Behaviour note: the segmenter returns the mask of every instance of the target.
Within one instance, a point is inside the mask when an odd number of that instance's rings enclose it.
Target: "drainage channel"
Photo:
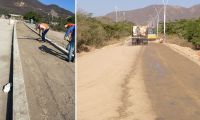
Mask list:
[[[28,108],[28,104],[26,94],[24,79],[22,67],[19,50],[18,45],[18,43],[16,31],[16,22],[13,27],[12,39],[11,46],[11,52],[10,67],[9,82],[12,86],[10,92],[9,90],[7,101],[7,105],[6,120],[30,120],[30,118]]]
[[[11,86],[11,89],[8,94],[7,101],[7,107],[6,116],[6,120],[13,120],[13,89]],[[13,27],[12,37],[11,46],[11,51],[10,55],[11,53],[10,62],[10,69],[9,78],[9,82],[12,86],[13,84],[13,46],[14,34],[14,30],[15,24]]]

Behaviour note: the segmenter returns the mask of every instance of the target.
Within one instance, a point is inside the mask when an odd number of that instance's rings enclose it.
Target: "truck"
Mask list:
[[[155,34],[155,30],[153,28],[146,26],[133,26],[132,31],[132,45],[148,44],[148,41],[152,40],[156,40],[157,39],[157,35]]]
[[[133,26],[132,29],[132,45],[147,44],[148,44],[147,35],[147,26]]]

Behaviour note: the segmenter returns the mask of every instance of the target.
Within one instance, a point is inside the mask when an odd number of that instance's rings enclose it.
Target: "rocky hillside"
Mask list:
[[[69,11],[59,7],[60,6],[54,5],[46,5],[42,3],[38,0],[0,0],[0,13],[12,13],[24,15],[26,13],[30,11],[34,11],[40,14],[41,15],[46,15],[46,17],[49,13],[53,13],[55,16],[60,17],[65,17],[74,15],[75,14]]]
[[[162,9],[160,16],[160,19],[163,20],[163,6],[161,5],[152,5],[144,8],[133,10],[127,11],[120,11],[118,12],[119,16],[119,18],[117,18],[121,21],[124,20],[124,16],[123,13],[125,12],[126,20],[133,22],[137,24],[143,24],[141,25],[147,24],[148,21],[152,18],[151,16],[155,17],[156,15],[156,13],[154,7],[159,8],[157,9]],[[200,16],[200,4],[189,8],[187,8],[179,6],[172,6],[168,5],[167,8],[167,18],[168,22],[170,20],[175,21],[173,20],[186,19],[199,18]],[[115,20],[115,12],[111,12],[104,16],[111,18],[113,20]]]

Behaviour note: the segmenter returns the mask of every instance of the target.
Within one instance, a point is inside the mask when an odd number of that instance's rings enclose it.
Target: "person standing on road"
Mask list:
[[[75,26],[73,19],[70,17],[68,18],[67,19],[67,24],[65,26],[66,29],[70,28],[71,26]]]
[[[72,23],[69,23],[65,25],[66,32],[69,28],[76,25]],[[67,47],[70,41],[66,39],[68,38],[67,37],[65,34],[64,39],[64,40],[67,40],[67,44],[66,45]]]
[[[70,27],[66,30],[65,38],[69,43],[66,48],[66,50],[68,50],[69,51],[68,56],[68,60],[69,62],[73,62],[75,58],[75,25],[74,25]],[[72,59],[72,55],[74,52],[74,56]]]
[[[41,30],[42,32],[42,42],[46,42],[46,41],[45,37],[47,33],[49,30],[49,25],[45,23],[41,23],[37,25],[36,26],[36,30],[39,29],[39,33],[41,36]]]

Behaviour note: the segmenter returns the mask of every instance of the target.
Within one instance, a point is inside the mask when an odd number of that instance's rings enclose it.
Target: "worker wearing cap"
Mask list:
[[[39,33],[40,35],[42,30],[42,41],[45,42],[46,41],[45,36],[49,30],[49,25],[45,23],[41,23],[36,26],[36,30],[39,29]]]
[[[68,18],[67,19],[67,24],[65,26],[66,29],[70,28],[71,26],[75,26],[75,25],[72,18],[70,17]]]
[[[70,27],[66,30],[66,32],[65,36],[66,40],[70,43],[68,44],[66,49],[69,51],[68,56],[68,60],[69,62],[74,61],[75,55],[75,25],[74,25]],[[74,52],[74,56],[72,59],[72,55]]]

